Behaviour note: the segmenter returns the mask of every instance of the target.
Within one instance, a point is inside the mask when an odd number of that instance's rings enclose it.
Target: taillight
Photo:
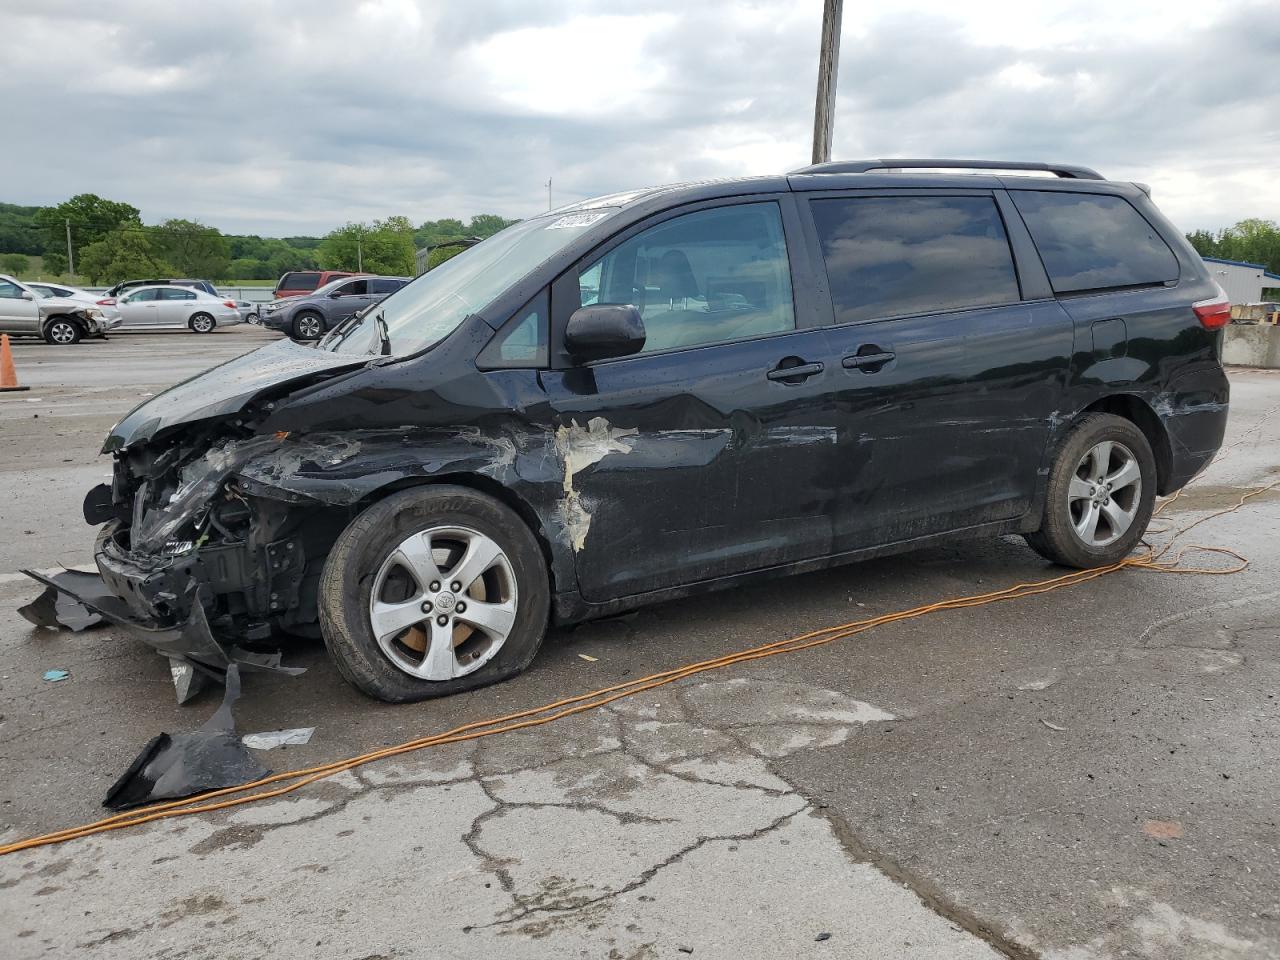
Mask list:
[[[235,301],[228,300],[224,300],[223,302],[225,306],[233,309],[237,309],[237,305]]]
[[[1231,303],[1223,297],[1198,301],[1191,306],[1202,326],[1207,329],[1219,329],[1231,323]]]
[[[117,302],[115,298],[107,298],[96,301],[96,305],[101,306],[115,306]]]

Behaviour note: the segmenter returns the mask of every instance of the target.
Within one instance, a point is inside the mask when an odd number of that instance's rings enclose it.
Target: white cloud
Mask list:
[[[74,0],[0,0],[7,58],[0,79],[11,150],[0,151],[0,200],[47,204],[84,190],[135,203],[149,220],[188,215],[230,230],[281,234],[324,231],[341,222],[402,213],[416,220],[488,211],[523,217],[546,207],[545,179],[554,177],[556,203],[652,183],[783,171],[808,162],[821,9],[820,1],[660,0],[620,8],[603,0],[367,0],[356,5],[340,0],[215,0],[199,5],[130,0],[88,7]],[[933,155],[1057,160],[1095,166],[1111,177],[1149,181],[1162,208],[1183,228],[1224,226],[1246,215],[1280,218],[1280,182],[1273,176],[1280,89],[1271,79],[1280,56],[1280,21],[1267,4],[1252,0],[1029,3],[1024,0],[887,0],[878,5],[846,5],[835,149],[839,156]],[[53,120],[69,132],[50,149]]]

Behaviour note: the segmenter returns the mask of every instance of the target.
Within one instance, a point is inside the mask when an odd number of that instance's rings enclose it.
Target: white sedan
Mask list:
[[[40,281],[27,283],[26,286],[45,298],[58,298],[96,306],[104,316],[98,325],[104,333],[119,326],[120,318],[112,299],[106,298],[101,294],[63,284]]]
[[[210,333],[217,327],[241,323],[241,315],[234,300],[226,299],[186,287],[165,285],[132,288],[120,296],[111,305],[121,314],[120,330],[134,330],[189,329],[198,333]]]

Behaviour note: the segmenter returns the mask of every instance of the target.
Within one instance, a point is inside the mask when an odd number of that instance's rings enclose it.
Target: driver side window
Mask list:
[[[645,353],[734,340],[792,330],[795,324],[790,272],[780,212],[776,202],[760,202],[701,210],[662,222],[620,244],[579,274],[580,303],[633,304],[640,312],[646,327]]]

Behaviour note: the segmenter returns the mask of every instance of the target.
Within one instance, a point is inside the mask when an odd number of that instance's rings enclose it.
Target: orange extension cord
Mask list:
[[[604,706],[612,702],[695,675],[741,663],[824,645],[891,623],[914,619],[932,613],[1034,596],[1102,577],[1129,568],[1180,574],[1228,575],[1244,571],[1249,560],[1230,548],[1190,544],[1180,548],[1170,561],[1163,559],[1178,538],[1204,521],[1240,510],[1248,500],[1280,486],[1279,478],[1243,494],[1235,505],[1203,516],[1175,534],[1169,543],[1105,567],[1078,571],[1045,580],[1018,584],[989,593],[947,599],[905,610],[829,627],[670,670],[493,719],[472,722],[453,729],[328,764],[279,773],[243,785],[215,790],[198,796],[160,804],[0,846],[0,856],[168,818],[220,810],[288,794],[318,780],[379,760],[449,743],[456,743],[538,726]],[[1222,568],[1181,566],[1184,555],[1193,550],[1235,558],[1236,564]],[[1181,491],[1158,508],[1156,515],[1181,495]],[[281,784],[252,794],[248,792],[275,784]]]

